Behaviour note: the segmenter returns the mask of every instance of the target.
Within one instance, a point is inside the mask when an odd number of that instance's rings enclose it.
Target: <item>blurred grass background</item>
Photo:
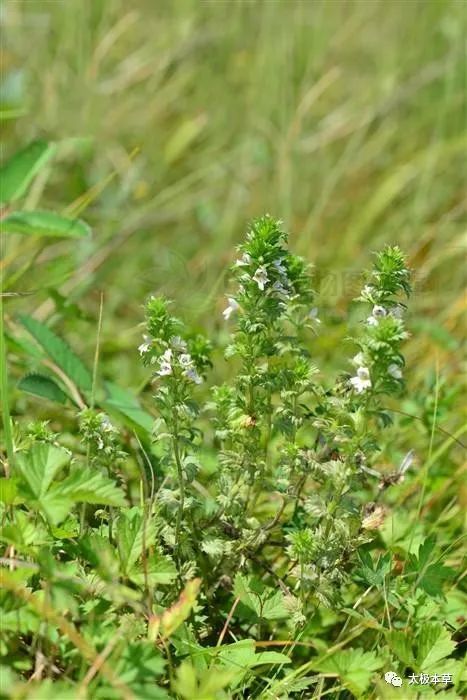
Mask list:
[[[32,269],[15,284],[18,290],[37,290],[33,296],[13,302],[11,314],[22,309],[59,323],[85,356],[91,359],[95,342],[86,319],[97,317],[101,289],[105,295],[102,355],[104,373],[134,384],[145,375],[135,360],[144,298],[151,292],[172,296],[184,317],[217,329],[224,302],[226,268],[250,218],[268,212],[283,219],[291,235],[292,248],[314,263],[319,306],[329,326],[317,342],[319,352],[329,356],[346,335],[345,308],[361,283],[357,272],[369,263],[371,252],[386,242],[401,244],[416,272],[415,310],[410,320],[409,364],[420,385],[438,366],[445,382],[462,381],[460,344],[465,327],[466,179],[465,39],[467,4],[462,0],[291,0],[208,2],[185,0],[65,0],[56,2],[4,0],[1,4],[2,50],[2,150],[6,156],[33,138],[44,137],[61,142],[56,162],[35,184],[27,204],[61,208],[84,217],[93,226],[93,239],[81,244],[57,243],[38,253]],[[8,254],[18,269],[35,253],[35,241],[11,240]],[[52,301],[48,289],[58,285]]]

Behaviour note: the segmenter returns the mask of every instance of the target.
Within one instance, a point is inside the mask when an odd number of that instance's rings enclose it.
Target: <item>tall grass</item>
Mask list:
[[[427,348],[437,347],[442,364],[457,373],[454,355],[462,328],[465,237],[465,172],[462,166],[466,146],[463,53],[465,3],[445,0],[322,2],[209,2],[137,0],[129,5],[119,0],[72,1],[65,3],[3,2],[2,22],[6,33],[3,56],[5,126],[3,139],[6,153],[40,133],[62,141],[58,155],[64,166],[39,180],[31,196],[36,201],[44,190],[47,205],[70,200],[77,211],[85,207],[95,231],[93,240],[72,251],[61,243],[39,255],[27,278],[27,287],[34,290],[38,316],[53,316],[54,307],[42,290],[54,278],[62,281],[64,293],[97,317],[101,287],[107,289],[102,354],[133,382],[133,362],[122,368],[121,351],[134,345],[137,329],[129,330],[145,294],[157,290],[174,297],[191,317],[213,319],[212,308],[222,306],[224,264],[249,218],[265,210],[282,217],[295,235],[294,246],[317,265],[323,305],[343,307],[355,290],[353,271],[365,263],[370,251],[388,241],[401,243],[420,272],[418,283],[420,317],[416,345],[410,349],[424,374],[435,363]],[[323,351],[343,337],[337,325],[335,338],[323,340]],[[342,275],[330,277],[326,271],[337,262]],[[64,305],[55,320],[74,308]],[[20,256],[24,249],[14,245],[11,254]]]

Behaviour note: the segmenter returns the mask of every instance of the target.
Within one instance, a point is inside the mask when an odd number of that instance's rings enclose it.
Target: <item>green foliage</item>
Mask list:
[[[42,140],[38,140],[33,142],[20,151],[13,155],[0,169],[0,195],[2,203],[11,203],[23,196],[31,182],[38,172],[43,168],[53,155],[56,149],[55,145]]]
[[[384,661],[373,652],[366,652],[359,648],[355,648],[337,652],[313,663],[313,669],[333,675],[337,675],[341,680],[344,686],[348,688],[355,696],[360,697],[368,687],[375,671],[383,666]]]
[[[18,383],[18,388],[28,393],[60,403],[65,404],[69,397],[67,395],[52,378],[38,373],[30,373],[22,378]]]
[[[56,328],[56,321],[86,323],[78,304],[54,292],[55,312],[8,317],[9,335],[2,330],[2,349],[8,345],[10,365],[24,373],[16,388],[52,403],[35,403],[38,421],[26,425],[23,418],[30,403],[22,393],[17,401],[0,479],[1,541],[4,546],[1,574],[2,655],[8,670],[2,681],[4,697],[137,698],[258,698],[320,696],[374,698],[387,666],[403,673],[451,673],[454,692],[464,692],[466,678],[460,657],[463,602],[452,587],[459,561],[443,528],[451,503],[437,504],[434,523],[441,523],[442,537],[433,536],[422,509],[429,468],[448,453],[458,438],[449,438],[435,448],[436,413],[450,410],[453,396],[441,394],[438,380],[422,421],[429,452],[421,477],[413,446],[391,413],[405,393],[406,302],[411,290],[411,276],[401,249],[393,245],[382,248],[349,317],[347,346],[339,347],[332,369],[321,358],[318,339],[332,332],[332,324],[318,316],[309,263],[291,252],[284,224],[267,215],[251,222],[232,269],[223,316],[229,330],[203,333],[172,313],[172,304],[164,295],[148,296],[142,341],[138,350],[145,377],[138,392],[108,380],[112,371],[100,372],[101,356],[114,351],[112,343],[102,344],[102,311],[93,343],[94,365],[92,373]],[[89,230],[79,219],[30,210],[7,213],[4,231],[76,238],[76,247]],[[34,147],[7,164],[9,202],[18,201],[53,151]],[[2,352],[2,408],[10,426],[6,352]],[[10,284],[24,279],[29,263],[12,271]],[[35,342],[17,335],[16,317]],[[381,461],[398,457],[399,469],[386,469]],[[425,478],[419,504],[413,498]],[[347,349],[354,354],[347,372]],[[124,360],[135,365],[137,352]]]
[[[78,388],[84,391],[90,391],[92,386],[92,378],[90,373],[86,368],[80,359],[76,356],[67,343],[57,336],[46,326],[32,317],[23,315],[20,320],[22,324],[39,344],[46,354],[65,374]]]
[[[82,221],[77,219],[73,219],[47,211],[26,211],[22,212],[14,212],[3,219],[2,224],[6,233],[14,233],[55,238],[81,238],[90,234],[90,228]]]

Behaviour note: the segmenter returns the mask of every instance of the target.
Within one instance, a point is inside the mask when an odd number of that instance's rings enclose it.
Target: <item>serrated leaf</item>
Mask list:
[[[456,644],[451,638],[451,636],[445,627],[439,622],[426,623],[421,629],[417,639],[417,664],[419,669],[427,671],[435,670],[436,663],[450,655],[456,646]]]
[[[388,632],[386,636],[389,647],[397,657],[399,659],[407,666],[413,667],[415,661],[412,648],[412,637],[405,632],[400,630],[393,630]]]
[[[222,540],[218,538],[212,538],[214,539],[203,540],[201,544],[201,550],[207,554],[214,559],[218,560],[222,557],[224,550],[224,544]]]
[[[171,560],[161,555],[156,555],[149,559],[146,566],[146,572],[142,563],[135,564],[128,574],[130,580],[139,585],[145,585],[146,577],[150,586],[163,585],[169,585],[177,576],[177,571],[175,566]]]
[[[44,324],[30,316],[22,315],[20,319],[23,325],[43,349],[49,357],[74,383],[80,389],[84,391],[90,391],[92,386],[92,376],[78,356],[74,353],[67,343],[60,338]]]
[[[71,505],[71,501],[48,492],[49,488],[54,478],[61,469],[69,462],[70,458],[67,452],[61,448],[45,443],[36,443],[27,451],[18,451],[17,456],[17,466],[23,482],[18,485],[32,510],[40,510],[51,524],[56,525],[67,516]]]
[[[217,698],[225,698],[225,694],[219,695],[219,692],[228,685],[232,677],[231,673],[221,670],[215,666],[208,669],[196,669],[190,661],[186,660],[181,663],[177,669],[176,679],[172,682],[172,689],[182,698],[186,700],[214,700]]]
[[[38,140],[31,143],[23,149],[15,154],[4,164],[0,170],[0,196],[2,204],[10,203],[23,196],[32,180],[39,171],[43,167],[56,151],[56,145],[42,140]]]
[[[5,233],[16,233],[37,236],[59,238],[81,238],[89,236],[91,232],[90,227],[83,221],[79,219],[72,219],[50,211],[34,210],[36,211],[28,211],[14,212],[5,217],[2,221],[2,228]]]
[[[369,686],[373,672],[382,666],[384,661],[376,656],[374,652],[366,652],[359,648],[340,651],[332,655],[317,660],[313,662],[313,669],[321,672],[338,676],[343,684],[353,693],[359,698]]]
[[[60,388],[52,378],[38,373],[30,373],[22,378],[18,383],[18,388],[27,393],[54,401],[58,403],[65,404],[68,398],[67,394]]]
[[[70,458],[69,454],[63,449],[46,443],[36,443],[27,451],[19,451],[17,454],[17,463],[20,474],[29,487],[32,494],[39,499],[45,495],[56,474],[69,462]]]
[[[89,468],[74,471],[62,481],[54,485],[49,492],[50,496],[57,498],[63,498],[69,501],[112,506],[119,507],[126,505],[126,500],[123,492],[114,481],[101,473]]]
[[[142,554],[144,544],[148,547],[154,542],[155,534],[155,528],[153,520],[149,517],[145,519],[140,508],[136,506],[120,513],[117,523],[117,544],[122,573],[128,575]]]
[[[235,578],[234,587],[234,592],[241,602],[256,613],[259,618],[271,620],[287,618],[289,614],[285,607],[283,596],[281,591],[268,589],[252,579],[237,573]]]

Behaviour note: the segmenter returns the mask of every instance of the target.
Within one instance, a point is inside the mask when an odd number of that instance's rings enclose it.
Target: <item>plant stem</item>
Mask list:
[[[184,480],[178,442],[178,426],[175,420],[173,436],[173,449],[175,461],[177,469],[178,482],[180,494],[179,505],[177,516],[176,525],[175,541],[177,548],[179,545],[179,539],[184,506],[185,490]]]
[[[2,410],[2,416],[4,429],[5,443],[9,467],[13,467],[14,461],[14,450],[9,406],[8,383],[6,348],[4,325],[4,317],[3,298],[0,291],[0,387]]]

